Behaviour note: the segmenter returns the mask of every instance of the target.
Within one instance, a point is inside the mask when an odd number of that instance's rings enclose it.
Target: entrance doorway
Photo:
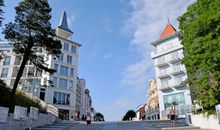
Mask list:
[[[59,119],[65,120],[69,120],[69,110],[59,109],[58,111],[59,115]]]

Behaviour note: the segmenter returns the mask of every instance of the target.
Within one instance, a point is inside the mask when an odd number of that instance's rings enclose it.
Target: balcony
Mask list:
[[[184,71],[183,67],[179,66],[177,67],[173,67],[173,70],[171,71],[171,75],[176,75],[184,73]]]
[[[160,62],[162,61],[159,62],[159,60],[156,64],[157,67],[162,67],[168,65],[168,63],[164,61]]]
[[[166,85],[163,84],[157,89],[162,90],[166,90],[170,89],[170,86],[167,84],[168,85],[164,84]]]
[[[181,81],[174,81],[172,85],[171,86],[175,88],[184,86],[182,84],[183,81],[179,80]]]
[[[181,61],[181,59],[179,55],[172,55],[170,60],[169,63],[175,63]]]
[[[158,76],[157,77],[159,78],[163,78],[171,76],[165,71],[164,72],[160,72]]]

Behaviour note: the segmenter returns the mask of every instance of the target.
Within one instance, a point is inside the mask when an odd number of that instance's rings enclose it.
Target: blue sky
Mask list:
[[[93,105],[96,110],[104,114],[106,120],[121,120],[121,119],[128,109],[135,109],[139,104],[143,104],[147,102],[146,97],[146,90],[150,79],[155,77],[153,63],[152,59],[150,57],[150,53],[153,49],[149,42],[157,40],[165,27],[167,23],[167,16],[175,27],[178,28],[178,24],[176,18],[185,12],[187,6],[195,0],[111,0],[49,0],[50,5],[52,8],[52,17],[51,22],[54,28],[58,25],[61,15],[64,10],[67,12],[69,27],[74,33],[70,39],[83,45],[80,48],[78,73],[80,78],[86,78],[86,87],[90,89],[91,95],[93,99]],[[5,0],[4,16],[5,18],[4,23],[14,20],[15,13],[14,8],[21,0]],[[0,38],[3,39],[2,33]]]

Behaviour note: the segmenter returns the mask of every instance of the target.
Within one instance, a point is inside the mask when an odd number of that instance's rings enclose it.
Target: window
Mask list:
[[[12,77],[16,77],[18,73],[19,67],[14,67],[12,73]]]
[[[7,77],[8,73],[8,68],[2,68],[1,77]]]
[[[28,77],[33,77],[34,75],[35,70],[34,67],[29,67],[28,70]]]
[[[54,64],[54,68],[56,71],[57,73],[58,71],[59,64],[58,66],[58,64]]]
[[[174,76],[174,83],[179,85],[180,84],[183,82],[183,76],[181,75],[178,75]]]
[[[158,64],[162,64],[166,62],[165,59],[165,57],[163,56],[161,57],[159,57],[158,60]]]
[[[67,63],[72,64],[72,56],[68,55],[67,56]]]
[[[61,65],[60,70],[60,74],[66,76],[68,76],[68,67],[64,66]]]
[[[61,53],[58,57],[59,62],[60,61],[63,61],[63,56],[64,58],[63,53]]]
[[[181,104],[185,104],[185,100],[184,93],[177,93],[175,94],[167,95],[163,96],[164,103],[164,107],[166,108],[172,106],[173,104],[177,105]]]
[[[73,46],[72,44],[71,48],[71,52],[75,54],[76,52],[76,46]]]
[[[74,68],[70,68],[70,77],[74,77]]]
[[[72,89],[73,89],[73,81],[70,81],[69,84],[69,88]]]
[[[57,77],[53,77],[53,83],[54,87],[57,87]]]
[[[59,88],[67,89],[67,87],[68,81],[65,79],[60,78],[59,81]]]
[[[159,74],[162,75],[167,75],[167,73],[168,67],[161,67],[163,68],[159,68]]]
[[[64,49],[65,51],[69,51],[69,44],[68,43],[64,43]]]
[[[21,57],[17,56],[16,55],[14,65],[20,65],[21,63]]]
[[[11,58],[12,57],[8,56],[4,59],[3,64],[4,65],[9,65],[10,63]]]
[[[181,70],[181,64],[179,63],[175,64],[174,63],[172,67],[174,72],[177,72]]]
[[[163,78],[165,79],[161,79],[161,86],[162,88],[166,88],[169,87],[169,78]]]
[[[54,92],[53,101],[54,104],[69,105],[70,105],[70,94],[57,92]]]

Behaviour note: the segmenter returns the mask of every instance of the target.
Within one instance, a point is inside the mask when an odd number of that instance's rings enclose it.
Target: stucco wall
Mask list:
[[[218,124],[218,121],[217,116],[213,115],[208,116],[204,114],[199,114],[193,115],[192,113],[191,117],[192,125],[195,126],[205,129],[214,130],[220,130],[220,124]]]

